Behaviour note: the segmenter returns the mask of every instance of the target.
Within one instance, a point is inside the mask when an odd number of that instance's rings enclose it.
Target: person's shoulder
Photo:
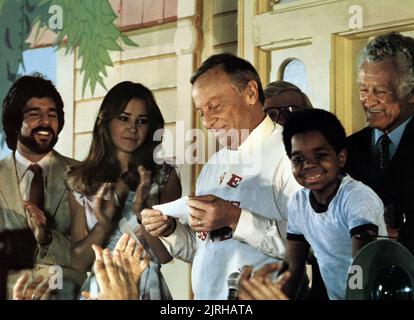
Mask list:
[[[293,193],[289,201],[289,205],[290,209],[295,210],[295,211],[300,207],[306,206],[308,204],[309,200],[309,190],[303,187]]]
[[[300,186],[298,190],[291,196],[298,199],[305,197],[305,198],[308,197],[310,190],[305,188],[305,187]]]
[[[409,130],[409,131],[413,132],[414,128],[414,116],[412,116],[410,120],[409,120],[407,125],[405,129],[405,130]]]
[[[263,144],[263,146],[267,146],[267,144],[272,143],[274,143],[274,141],[277,141],[279,145],[279,141],[281,141],[282,142],[281,145],[283,146],[283,128],[282,126],[278,124],[273,122],[274,127],[268,132],[268,136]]]
[[[205,166],[211,165],[222,164],[227,164],[228,162],[228,149],[224,147],[217,151],[212,154],[207,160],[205,164]]]
[[[341,195],[356,192],[362,188],[363,189],[365,185],[361,182],[353,178],[348,174],[346,174],[342,179],[340,189],[339,187],[338,194]]]
[[[354,143],[361,142],[361,140],[366,140],[364,139],[370,138],[372,132],[372,128],[366,127],[352,134],[347,138],[349,144],[350,143]]]
[[[367,189],[371,190],[371,188],[366,185],[362,182],[353,178],[353,177],[348,174],[346,174],[342,179],[340,191],[347,191],[351,190],[354,191],[359,189],[363,189],[363,190]]]
[[[13,160],[13,155],[11,154],[9,155],[4,158],[0,160],[0,170],[1,170]]]
[[[414,116],[412,116],[412,117],[405,127],[402,139],[408,140],[411,142],[414,137]],[[410,145],[414,150],[414,144],[410,143],[407,145]]]
[[[353,178],[349,175],[346,175],[343,179],[341,188],[340,188],[338,193],[343,200],[359,206],[364,204],[373,202],[374,201],[381,202],[380,198],[377,195],[370,187],[362,182],[357,180]]]
[[[294,193],[289,200],[288,205],[288,225],[293,226],[296,228],[300,228],[307,225],[306,224],[309,218],[309,209],[310,205],[309,198],[309,189],[303,188]]]
[[[79,163],[79,161],[72,158],[67,157],[61,154],[55,150],[53,150],[52,155],[58,162],[62,163],[62,165],[67,166],[71,166]]]

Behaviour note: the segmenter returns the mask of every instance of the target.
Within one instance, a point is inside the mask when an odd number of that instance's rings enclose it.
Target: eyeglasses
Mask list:
[[[292,113],[298,112],[304,110],[304,108],[296,105],[288,105],[290,106],[270,107],[265,110],[265,112],[276,122],[282,124],[289,118]]]

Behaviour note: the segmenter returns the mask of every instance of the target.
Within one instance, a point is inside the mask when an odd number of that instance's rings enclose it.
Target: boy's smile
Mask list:
[[[334,149],[319,131],[310,131],[310,132],[295,134],[292,138],[292,154],[291,158],[293,174],[298,183],[312,192],[318,202],[325,205],[330,196],[335,190],[340,180],[338,178],[340,171],[344,166],[346,161],[346,150],[344,149],[337,154]]]

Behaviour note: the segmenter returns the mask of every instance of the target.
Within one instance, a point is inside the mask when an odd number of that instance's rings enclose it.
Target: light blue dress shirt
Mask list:
[[[412,116],[411,116],[404,122],[399,126],[389,133],[388,134],[389,139],[390,137],[391,143],[389,144],[390,160],[395,154],[397,149],[400,142],[401,138],[408,123],[411,120]],[[374,129],[374,139],[375,137],[374,144],[376,145],[378,141],[378,139],[385,133],[379,129]]]

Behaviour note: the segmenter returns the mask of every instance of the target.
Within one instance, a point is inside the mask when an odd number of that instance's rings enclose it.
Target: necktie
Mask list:
[[[37,164],[31,164],[28,169],[32,171],[34,174],[30,187],[30,194],[29,201],[36,205],[40,210],[43,210],[44,202],[44,183],[43,179],[42,168]]]
[[[382,171],[386,171],[388,167],[388,165],[390,158],[389,149],[389,145],[391,142],[387,134],[383,134],[379,139],[377,143],[378,147],[379,155],[379,166]]]

